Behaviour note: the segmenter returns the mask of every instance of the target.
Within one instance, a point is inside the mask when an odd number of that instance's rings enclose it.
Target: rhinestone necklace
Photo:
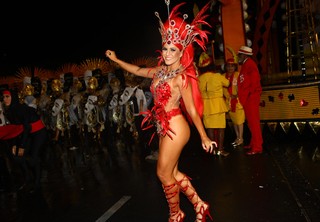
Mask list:
[[[181,65],[178,69],[170,71],[169,73],[166,68],[164,66],[157,72],[156,77],[161,79],[161,81],[165,81],[165,80],[173,78],[180,72],[181,72]]]

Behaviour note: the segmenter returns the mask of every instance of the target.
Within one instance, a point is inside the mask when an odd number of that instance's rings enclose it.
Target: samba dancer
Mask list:
[[[159,19],[160,27],[160,31],[162,38],[162,56],[160,57],[159,66],[151,68],[141,68],[137,65],[131,64],[117,58],[116,53],[111,50],[106,50],[105,54],[110,59],[115,62],[123,69],[133,74],[144,77],[153,78],[151,86],[151,91],[154,97],[154,105],[152,109],[147,112],[142,124],[154,123],[157,128],[157,132],[159,136],[159,155],[157,163],[157,175],[162,184],[169,207],[170,212],[169,221],[173,221],[180,222],[184,220],[185,214],[180,208],[180,200],[179,193],[180,191],[186,195],[194,207],[197,221],[206,221],[206,216],[212,218],[209,212],[209,204],[201,199],[192,185],[188,176],[181,172],[178,168],[180,154],[190,138],[190,128],[187,120],[194,124],[199,133],[201,140],[203,149],[208,153],[212,153],[214,146],[216,142],[210,140],[206,133],[201,119],[203,108],[203,104],[196,76],[196,71],[193,64],[194,54],[194,49],[192,43],[195,42],[205,49],[205,43],[208,41],[207,32],[199,29],[199,25],[210,25],[203,20],[207,17],[204,13],[209,7],[210,2],[199,12],[191,24],[187,24],[185,20],[187,17],[186,13],[181,19],[178,9],[185,3],[181,3],[174,7],[169,14],[169,7],[170,1],[166,0],[169,18],[164,24],[156,11],[156,15]]]

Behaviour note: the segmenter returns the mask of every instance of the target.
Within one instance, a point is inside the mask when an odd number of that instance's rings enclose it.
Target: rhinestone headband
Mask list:
[[[204,15],[204,13],[209,7],[209,2],[206,6],[201,9],[192,22],[193,23],[187,24],[186,20],[189,16],[187,14],[183,14],[182,19],[179,15],[181,14],[177,11],[180,6],[186,4],[183,2],[174,7],[170,13],[169,7],[170,3],[170,0],[165,0],[165,4],[167,5],[168,17],[168,21],[164,24],[161,19],[158,12],[154,12],[159,21],[160,26],[159,31],[162,37],[162,45],[166,44],[173,44],[179,47],[180,45],[180,50],[185,48],[192,43],[196,42],[204,49],[208,38],[207,35],[208,31],[204,31],[199,28],[202,24],[208,25],[210,28],[210,25],[203,20],[209,15]]]

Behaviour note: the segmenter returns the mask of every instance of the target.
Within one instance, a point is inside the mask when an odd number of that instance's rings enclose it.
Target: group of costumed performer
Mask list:
[[[19,102],[27,105],[36,109],[49,133],[49,138],[54,144],[58,143],[71,149],[76,149],[81,145],[85,153],[92,154],[93,145],[99,149],[104,145],[114,146],[113,142],[118,135],[126,134],[136,140],[141,133],[141,129],[140,124],[137,124],[139,117],[138,112],[145,111],[147,103],[151,103],[145,99],[151,97],[145,94],[145,89],[149,88],[150,82],[142,78],[137,78],[129,73],[125,73],[117,67],[114,63],[99,59],[87,59],[79,65],[71,64],[67,64],[62,66],[55,71],[51,71],[40,69],[33,69],[23,68],[18,71],[15,82],[20,82],[19,87],[15,87],[15,91],[17,91],[19,96]],[[22,132],[23,127],[6,123],[4,119],[0,130],[1,140],[4,140],[15,137]],[[146,57],[137,59],[132,62],[143,67],[147,67],[155,64],[157,59]],[[11,88],[8,85],[6,89]]]

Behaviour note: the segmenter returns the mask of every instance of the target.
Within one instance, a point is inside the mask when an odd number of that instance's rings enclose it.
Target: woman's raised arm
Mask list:
[[[152,78],[154,73],[156,72],[156,68],[142,68],[136,65],[129,63],[126,62],[122,60],[118,59],[115,52],[111,50],[106,50],[105,54],[106,56],[106,57],[115,62],[123,69],[135,75],[147,78]]]

